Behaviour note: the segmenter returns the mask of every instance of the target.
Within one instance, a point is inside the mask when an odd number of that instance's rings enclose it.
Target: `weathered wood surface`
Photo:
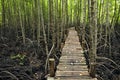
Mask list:
[[[54,72],[55,68],[55,62],[54,58],[50,58],[49,61],[49,71],[50,77],[54,77],[55,75],[55,70]]]
[[[69,33],[64,46],[62,52],[62,56],[61,56],[59,65],[57,66],[56,77],[55,75],[55,80],[97,80],[95,77],[94,79],[89,76],[88,70],[84,56],[83,51],[81,47],[77,33],[75,30],[75,28],[71,28],[69,31]]]

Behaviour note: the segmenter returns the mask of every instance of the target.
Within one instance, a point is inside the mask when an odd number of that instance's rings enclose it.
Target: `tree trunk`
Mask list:
[[[91,44],[90,49],[90,56],[89,54],[90,58],[90,68],[89,72],[91,77],[95,77],[95,73],[96,69],[95,71],[96,58],[95,60],[96,56],[97,44],[97,14],[96,12],[97,10],[96,11],[97,7],[96,3],[97,5],[97,0],[91,0],[91,16],[90,20],[91,18],[90,23],[90,33],[91,41],[90,39],[91,43],[90,46]]]

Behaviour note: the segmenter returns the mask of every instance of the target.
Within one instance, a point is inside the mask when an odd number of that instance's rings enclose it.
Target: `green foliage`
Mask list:
[[[24,61],[26,57],[26,55],[18,53],[17,55],[11,55],[10,58],[14,60],[19,60],[19,65],[24,65]]]
[[[8,15],[6,14],[8,13],[10,16],[10,14],[13,15],[17,15],[16,17],[19,15],[18,12],[15,12],[19,10],[18,8],[20,7],[20,9],[21,15],[25,15],[30,17],[32,15],[37,13],[36,12],[34,9],[36,7],[35,2],[36,1],[38,0],[16,0],[18,1],[14,0],[9,0],[9,2],[6,0],[4,0],[4,5],[5,7],[6,13],[3,13],[4,14]],[[111,22],[113,15],[114,17],[114,12],[116,12],[117,13],[119,10],[120,1],[119,0],[100,0],[96,1],[98,2],[98,16],[100,13],[100,16],[102,19],[99,20],[102,20],[103,24],[105,21],[105,15],[103,19],[103,17],[103,16],[106,12],[106,5],[108,2],[109,1],[109,15],[110,19],[109,19]],[[80,6],[80,0],[68,0],[68,14],[70,18],[71,14],[71,9],[72,11],[72,15],[74,15],[76,13],[78,6],[79,4]],[[46,22],[48,19],[48,0],[44,0],[40,3],[43,7],[43,14],[45,15],[43,15]],[[80,11],[79,15],[80,14],[83,15],[84,6],[83,3],[84,5],[84,0],[81,0],[81,9],[79,5]],[[3,0],[0,0],[0,4],[1,2],[0,7],[1,5],[0,10],[0,23],[2,23],[2,5],[1,6],[2,2],[1,1]],[[58,0],[58,5],[62,4],[60,2],[60,0]],[[61,8],[60,7],[58,11],[60,12]],[[87,2],[86,7],[88,7],[88,3]],[[88,9],[86,9],[86,12],[88,12]],[[72,20],[74,17],[74,16],[72,16]],[[84,18],[81,18],[81,21],[83,21],[82,19]],[[7,12],[8,11],[6,10],[11,11],[9,12]],[[86,15],[88,16],[87,13]],[[119,14],[115,14],[118,15],[119,15]],[[11,9],[8,9],[9,8]],[[31,13],[32,11],[32,14]]]
[[[13,55],[12,54],[11,59],[14,59],[18,58],[22,60],[26,57],[25,55],[21,54],[16,54],[18,55]]]

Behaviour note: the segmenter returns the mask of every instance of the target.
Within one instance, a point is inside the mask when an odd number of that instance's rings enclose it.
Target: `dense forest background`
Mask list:
[[[12,79],[19,80],[40,80],[45,79],[49,71],[49,58],[55,58],[56,65],[56,67],[59,62],[59,59],[61,55],[62,48],[63,46],[68,33],[68,28],[73,27],[75,27],[78,33],[78,35],[80,39],[81,44],[84,50],[84,53],[87,59],[87,64],[91,71],[89,72],[95,71],[97,75],[96,76],[98,79],[103,80],[120,80],[120,24],[120,0],[0,0],[0,62],[0,79],[3,80],[14,80]],[[95,64],[94,66],[91,64]]]

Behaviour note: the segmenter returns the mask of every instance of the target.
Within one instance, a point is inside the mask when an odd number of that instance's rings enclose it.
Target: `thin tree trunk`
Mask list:
[[[22,34],[23,42],[24,46],[25,44],[25,29],[23,23],[23,13],[20,12],[21,10],[21,5],[19,5],[19,14],[20,24]],[[21,2],[20,1],[20,3],[21,3]]]
[[[90,39],[91,43],[90,46],[91,44],[90,51],[90,68],[89,72],[91,77],[95,77],[95,70],[96,72],[95,68],[96,58],[94,57],[96,57],[97,43],[97,15],[96,10],[97,12],[96,8],[97,10],[97,4],[96,6],[97,2],[96,0],[91,0],[91,14],[90,27],[90,32],[91,30],[90,34],[91,40]]]
[[[83,15],[83,23],[82,36],[82,47],[84,50],[85,46],[85,33],[86,21],[86,0],[84,0],[84,5],[83,12],[84,10]]]
[[[40,0],[36,0],[35,3],[36,5],[37,3],[36,7],[37,13],[37,35],[38,47],[40,44],[40,24],[41,26],[40,19]]]

